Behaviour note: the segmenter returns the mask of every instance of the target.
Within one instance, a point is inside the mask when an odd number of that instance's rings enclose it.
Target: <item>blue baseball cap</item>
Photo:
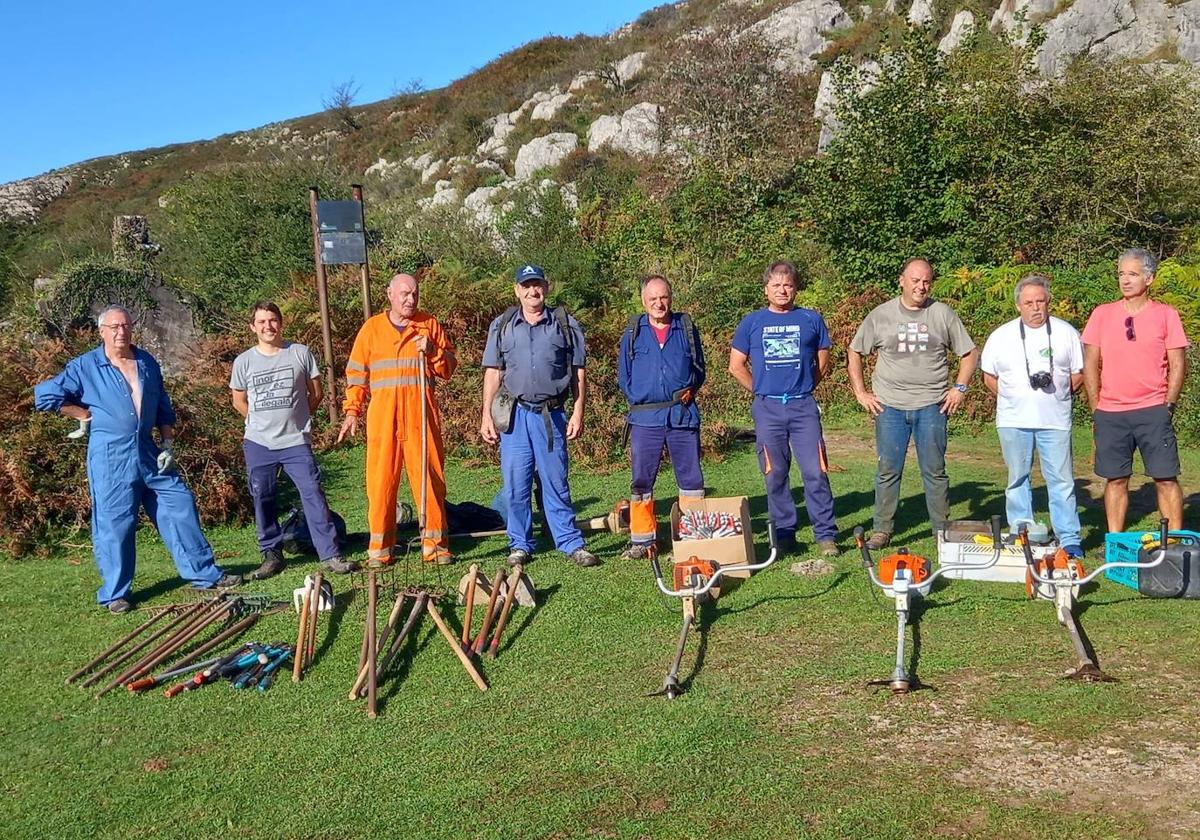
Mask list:
[[[533,281],[547,282],[544,271],[539,265],[527,264],[518,268],[515,273],[516,283],[520,284]]]

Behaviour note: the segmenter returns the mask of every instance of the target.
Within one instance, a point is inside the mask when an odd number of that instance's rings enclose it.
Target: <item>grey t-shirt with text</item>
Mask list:
[[[233,365],[229,388],[246,392],[250,410],[245,425],[245,438],[269,449],[277,450],[311,442],[311,418],[308,403],[307,382],[320,376],[316,361],[308,346],[286,342],[277,354],[265,355],[254,346],[239,355]]]
[[[876,307],[861,324],[850,344],[851,349],[865,356],[876,352],[878,356],[872,377],[872,391],[883,404],[900,410],[916,410],[941,401],[949,388],[949,361],[947,349],[960,357],[973,350],[975,345],[956,313],[947,305],[933,300],[920,310],[911,310],[903,306],[898,296]]]

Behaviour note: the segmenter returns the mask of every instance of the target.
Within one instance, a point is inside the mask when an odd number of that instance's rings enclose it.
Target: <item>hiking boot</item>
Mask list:
[[[126,599],[120,597],[109,602],[105,605],[108,611],[113,614],[122,614],[128,612],[131,608],[131,603]]]
[[[868,538],[865,544],[868,549],[873,550],[879,550],[888,546],[890,542],[891,533],[876,531]]]
[[[817,545],[818,545],[820,555],[824,557],[837,557],[840,553],[839,548],[834,540],[820,540]]]
[[[581,567],[591,567],[599,565],[601,562],[597,556],[585,548],[581,547],[570,554],[570,559],[577,565]]]
[[[779,554],[787,554],[795,552],[797,547],[797,543],[794,534],[785,534],[776,536],[776,547]]]
[[[352,561],[346,561],[341,555],[336,555],[320,562],[320,568],[325,572],[336,574],[348,574],[359,570],[359,564]]]
[[[657,545],[652,543],[646,544],[633,543],[619,556],[623,559],[634,560],[647,560],[658,556]]]
[[[221,576],[210,588],[215,589],[222,589],[240,586],[243,582],[242,576],[237,574],[227,573]]]
[[[263,560],[260,566],[250,573],[249,578],[253,580],[262,580],[270,578],[282,572],[286,564],[282,552],[277,548],[263,551]]]
[[[509,566],[514,566],[518,565],[527,566],[532,559],[530,553],[522,549],[513,549],[508,556],[507,562]]]

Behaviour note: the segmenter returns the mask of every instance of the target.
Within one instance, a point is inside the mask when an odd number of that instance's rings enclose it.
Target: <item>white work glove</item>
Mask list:
[[[89,432],[91,417],[78,420],[78,428],[66,434],[68,439],[75,440],[86,438]]]
[[[163,441],[162,450],[157,458],[158,473],[162,474],[175,467],[175,460],[172,453],[173,440]]]

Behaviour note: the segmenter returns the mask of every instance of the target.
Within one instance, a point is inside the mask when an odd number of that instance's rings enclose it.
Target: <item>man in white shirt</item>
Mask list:
[[[1033,454],[1037,452],[1048,493],[1051,524],[1062,548],[1072,557],[1081,557],[1080,528],[1073,475],[1071,443],[1072,395],[1083,383],[1083,351],[1078,331],[1067,322],[1049,315],[1050,293],[1048,278],[1033,273],[1018,280],[1015,296],[1019,317],[998,327],[986,341],[981,360],[984,384],[997,397],[996,424],[1008,475],[1006,511],[1009,528],[1016,528],[1020,522],[1033,523],[1031,477]]]

